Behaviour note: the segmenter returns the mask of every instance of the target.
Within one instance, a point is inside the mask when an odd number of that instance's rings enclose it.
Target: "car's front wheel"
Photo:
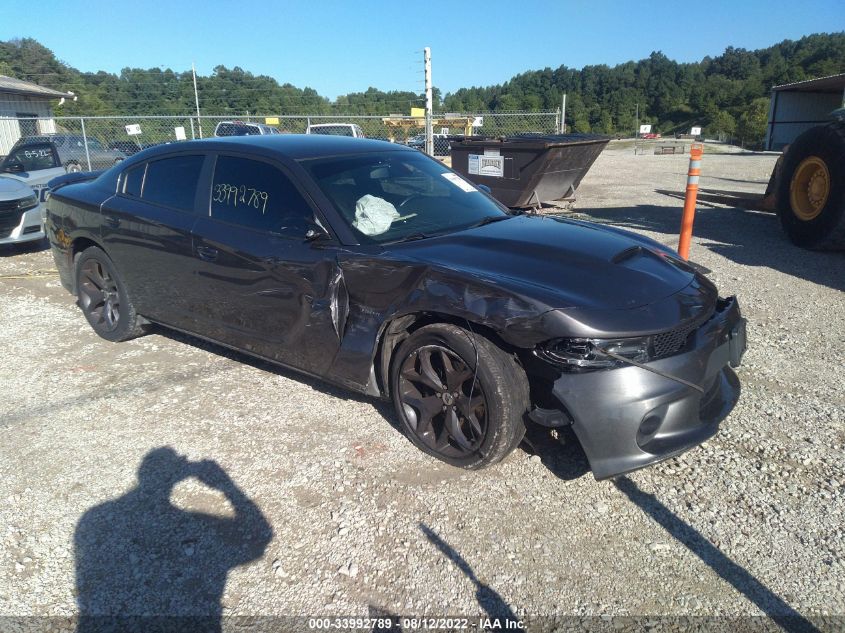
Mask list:
[[[391,363],[391,391],[397,413],[410,440],[422,450],[447,463],[466,469],[479,469],[499,462],[518,446],[525,432],[523,417],[529,405],[528,385],[525,373],[512,356],[481,335],[450,324],[432,324],[416,330],[401,344]]]
[[[92,328],[100,337],[113,342],[125,341],[143,334],[143,327],[128,296],[125,285],[116,270],[113,263],[103,250],[92,246],[82,252],[76,259],[76,284],[78,304]]]

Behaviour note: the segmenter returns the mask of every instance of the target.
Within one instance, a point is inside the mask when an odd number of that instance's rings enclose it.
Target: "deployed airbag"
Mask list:
[[[355,211],[355,218],[353,225],[356,229],[369,236],[382,234],[388,230],[393,222],[401,217],[393,204],[381,198],[368,194],[362,197],[357,201]]]

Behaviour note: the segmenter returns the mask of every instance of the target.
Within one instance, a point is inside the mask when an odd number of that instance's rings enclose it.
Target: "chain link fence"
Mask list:
[[[25,137],[55,135],[60,161],[66,167],[71,164],[85,170],[105,168],[120,159],[150,146],[187,140],[213,137],[219,123],[236,121],[261,124],[281,133],[305,133],[309,126],[324,124],[344,124],[357,126],[365,137],[386,140],[420,148],[424,146],[425,123],[422,118],[399,115],[271,115],[234,117],[206,116],[114,116],[94,117],[0,118],[0,157],[7,155],[18,140]],[[435,154],[448,154],[448,139],[467,135],[478,136],[502,136],[526,134],[550,134],[558,131],[559,112],[480,112],[476,113],[438,113],[434,114]]]

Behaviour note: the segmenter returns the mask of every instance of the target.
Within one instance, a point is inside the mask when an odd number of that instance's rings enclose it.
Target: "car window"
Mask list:
[[[196,190],[204,159],[202,155],[187,155],[158,160],[148,163],[142,194],[142,199],[185,211],[193,211]]]
[[[49,169],[58,166],[51,144],[47,143],[41,144],[34,144],[22,146],[13,150],[5,160],[4,164],[5,168],[14,163],[18,163],[22,165],[24,171],[34,171],[44,169]]]
[[[335,207],[342,218],[364,242],[391,242],[415,236],[423,237],[458,231],[480,223],[508,218],[508,214],[473,185],[439,163],[415,151],[389,151],[347,156],[300,160],[301,164]]]
[[[219,156],[215,167],[211,193],[211,217],[218,220],[254,229],[297,238],[304,237],[314,216],[313,210],[289,178],[277,168],[265,162],[230,156]]]
[[[89,138],[88,137],[87,142],[89,149],[95,149],[100,150],[104,149],[101,143],[97,140],[93,138]]]
[[[141,193],[145,170],[146,164],[142,164],[125,172],[123,178],[122,193],[129,196],[137,197],[141,197]]]

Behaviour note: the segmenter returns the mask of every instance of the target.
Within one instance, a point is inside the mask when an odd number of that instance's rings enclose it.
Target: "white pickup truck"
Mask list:
[[[323,124],[312,124],[307,126],[306,134],[314,134],[329,135],[346,136],[358,138],[364,138],[365,134],[360,126],[356,124],[346,123],[325,123]]]

